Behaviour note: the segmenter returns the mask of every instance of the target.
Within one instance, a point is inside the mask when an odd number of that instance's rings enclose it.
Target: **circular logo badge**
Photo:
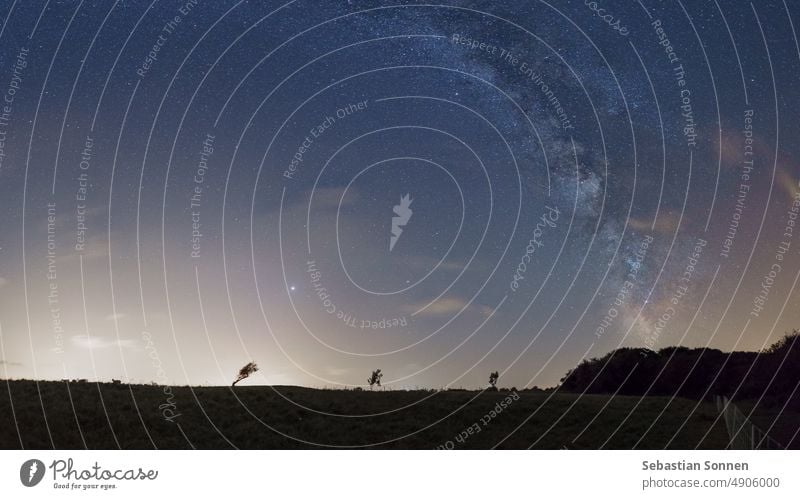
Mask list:
[[[20,479],[23,485],[27,487],[33,487],[40,483],[44,476],[45,472],[45,466],[43,462],[37,459],[30,459],[22,464],[20,471]]]

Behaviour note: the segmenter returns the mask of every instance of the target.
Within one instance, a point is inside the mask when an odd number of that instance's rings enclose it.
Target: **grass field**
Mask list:
[[[288,386],[178,387],[51,382],[28,381],[0,381],[0,448],[115,449],[249,448],[258,449],[333,447],[357,447],[431,449],[441,446],[467,449],[498,448],[592,449],[601,448],[724,448],[728,440],[723,422],[713,423],[718,413],[712,404],[663,397],[583,396],[539,392],[415,391],[381,391],[323,390]]]

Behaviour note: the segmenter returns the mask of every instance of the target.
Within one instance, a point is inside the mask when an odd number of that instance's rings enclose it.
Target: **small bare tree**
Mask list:
[[[238,382],[248,377],[252,374],[258,371],[259,369],[255,362],[250,362],[240,369],[236,379],[231,386],[235,386]]]
[[[498,380],[500,374],[496,371],[491,373],[490,374],[489,382],[491,386],[491,389],[496,389],[496,384]]]
[[[378,370],[373,371],[371,375],[367,380],[370,386],[371,391],[373,387],[373,385],[381,386],[381,385],[380,381],[383,375],[380,369],[376,369]]]

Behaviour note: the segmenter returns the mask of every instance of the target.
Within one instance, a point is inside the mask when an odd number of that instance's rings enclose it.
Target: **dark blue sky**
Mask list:
[[[437,4],[380,1],[200,2],[7,1],[0,4],[0,90],[5,100],[0,117],[0,198],[4,212],[0,235],[0,375],[7,377],[122,379],[171,383],[226,383],[243,363],[254,359],[261,367],[255,382],[330,386],[363,384],[371,369],[382,368],[388,386],[482,386],[491,370],[500,370],[502,386],[552,385],[585,356],[598,356],[620,346],[709,346],[726,350],[758,350],[800,324],[796,222],[800,175],[798,141],[800,54],[794,28],[799,10],[789,3],[612,1],[506,4],[484,1]],[[402,197],[409,195],[411,215],[395,222]],[[393,225],[403,230],[390,251]]]

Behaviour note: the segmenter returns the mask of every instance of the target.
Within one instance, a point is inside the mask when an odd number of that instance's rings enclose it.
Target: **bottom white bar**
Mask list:
[[[800,497],[797,473],[800,457],[797,451],[566,451],[108,451],[0,451],[0,497],[28,498],[51,497],[96,497],[121,498],[160,497],[202,491],[202,497],[258,492],[259,497],[326,498],[429,498],[434,496],[468,498],[521,497],[581,497],[577,494],[595,494],[594,497],[707,497]]]

